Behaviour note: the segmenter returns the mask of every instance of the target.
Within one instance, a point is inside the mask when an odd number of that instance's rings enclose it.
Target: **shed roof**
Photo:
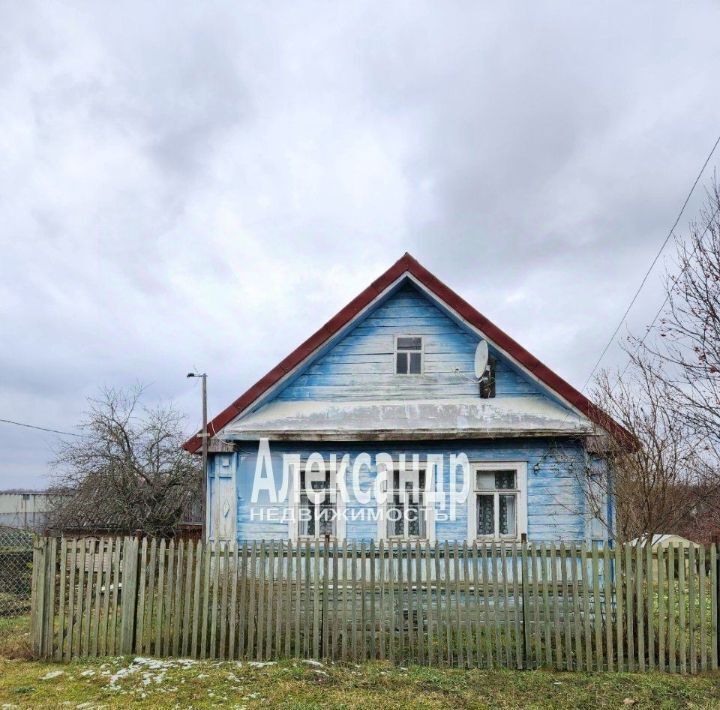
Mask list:
[[[356,440],[494,437],[517,434],[518,430],[529,436],[588,434],[593,430],[585,417],[572,413],[550,400],[530,396],[522,397],[471,400],[465,399],[445,399],[393,401],[298,401],[274,400],[224,428],[223,439],[254,440],[260,438],[287,440]]]

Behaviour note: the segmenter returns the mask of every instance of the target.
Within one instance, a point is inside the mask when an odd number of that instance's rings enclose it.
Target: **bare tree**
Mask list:
[[[171,535],[184,515],[197,502],[201,471],[197,460],[180,447],[185,438],[182,428],[182,415],[171,406],[141,407],[142,385],[130,389],[103,389],[98,399],[88,399],[89,406],[81,426],[84,437],[62,443],[54,462],[56,473],[55,489],[62,493],[72,492],[72,497],[60,496],[48,524],[55,529],[141,531],[151,535]]]
[[[720,457],[720,186],[716,181],[708,193],[706,205],[701,211],[699,220],[691,224],[689,236],[676,242],[678,266],[676,273],[668,275],[666,282],[667,304],[660,322],[660,337],[647,343],[642,340],[642,349],[660,359],[663,364],[661,377],[674,407],[681,409],[693,436],[702,443],[708,461],[714,465]]]
[[[709,489],[718,490],[713,484],[702,452],[682,410],[672,405],[661,364],[644,353],[628,352],[631,364],[622,375],[602,372],[597,379],[594,397],[599,406],[627,430],[629,438],[606,436],[602,438],[602,453],[608,464],[609,476],[592,476],[586,484],[587,502],[592,513],[601,520],[606,496],[613,494],[616,508],[615,537],[624,542],[638,537],[649,538],[654,534],[679,532]]]

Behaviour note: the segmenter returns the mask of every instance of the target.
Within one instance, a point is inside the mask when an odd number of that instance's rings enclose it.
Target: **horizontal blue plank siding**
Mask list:
[[[326,352],[310,363],[274,396],[283,400],[385,400],[455,398],[478,399],[478,387],[474,373],[474,356],[479,339],[477,335],[451,318],[412,284],[405,284],[365,317]],[[498,397],[525,396],[547,397],[548,393],[512,363],[490,348],[497,359],[496,392]],[[395,339],[397,335],[422,336],[424,351],[423,375],[395,375]]]
[[[326,462],[332,452],[340,458],[345,454],[350,454],[350,467],[359,453],[366,452],[374,458],[380,451],[394,457],[403,452],[409,457],[414,453],[425,454],[444,454],[445,491],[449,484],[449,460],[451,454],[466,453],[471,461],[526,462],[528,474],[528,538],[532,541],[580,541],[585,539],[587,524],[583,483],[585,472],[585,454],[581,442],[567,441],[556,443],[546,439],[508,439],[441,442],[371,443],[366,444],[314,443],[302,444],[292,443],[272,444],[271,448],[276,485],[280,486],[282,471],[282,453],[295,453],[304,458],[314,452],[324,454]],[[237,536],[239,540],[288,539],[288,523],[280,520],[259,520],[261,508],[277,507],[264,500],[251,506],[251,496],[257,458],[257,448],[249,445],[234,454],[211,454],[210,475],[214,477],[218,461],[232,459],[232,470],[236,472]],[[437,521],[436,540],[463,540],[467,539],[467,509],[461,508],[455,521]],[[354,540],[377,538],[377,522],[363,521],[348,518],[346,537]],[[365,488],[371,485],[377,470],[368,471],[364,466],[360,484]],[[348,501],[347,510],[358,507],[357,501]]]

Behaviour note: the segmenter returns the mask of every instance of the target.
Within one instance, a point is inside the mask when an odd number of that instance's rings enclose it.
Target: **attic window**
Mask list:
[[[422,337],[397,336],[396,341],[396,374],[421,374],[422,370]]]

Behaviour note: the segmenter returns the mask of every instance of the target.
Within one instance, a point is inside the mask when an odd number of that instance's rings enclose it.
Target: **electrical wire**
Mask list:
[[[7,419],[0,418],[0,423],[11,424],[17,426],[56,434],[66,436],[72,436],[84,438],[83,434],[68,432],[59,430],[30,424]]]
[[[669,289],[661,305],[655,314],[650,324],[648,325],[645,333],[634,349],[620,376],[621,380],[631,364],[633,358],[640,350],[651,331],[654,327],[657,320],[664,310],[670,298],[672,289]],[[702,241],[712,225],[716,217],[720,212],[720,205],[717,206],[711,216],[704,230],[698,239],[698,243]],[[690,262],[688,260],[683,266],[679,273],[673,279],[676,283],[687,269]],[[697,245],[694,251],[697,252]]]
[[[720,135],[719,135],[705,161],[689,191],[673,224],[642,279],[623,315],[619,322],[599,356],[581,389],[581,392],[585,390],[610,347],[614,342],[616,337],[649,277],[651,273],[673,234],[695,189],[701,178],[717,147],[720,142]]]

